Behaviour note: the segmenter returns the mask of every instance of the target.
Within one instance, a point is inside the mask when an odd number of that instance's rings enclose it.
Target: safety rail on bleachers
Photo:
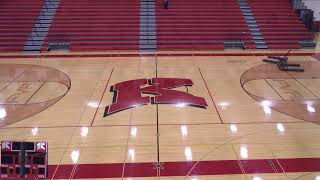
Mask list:
[[[302,21],[303,19],[303,21],[305,25],[309,30],[309,31],[313,33],[317,32],[317,24],[315,20],[314,13],[314,11],[306,6],[302,0],[289,0],[289,1],[292,6],[296,11],[296,12],[299,16]]]
[[[313,35],[308,30],[292,8],[288,0],[270,0],[266,1],[260,0],[248,0],[250,6],[264,38],[269,49],[297,49],[304,48],[315,47],[315,44],[313,40]]]

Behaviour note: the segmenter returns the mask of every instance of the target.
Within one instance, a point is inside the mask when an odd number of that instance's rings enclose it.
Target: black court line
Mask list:
[[[304,88],[315,97],[315,98],[320,99],[316,94],[315,94],[308,88],[302,83],[297,79],[290,74],[291,73],[286,72],[290,77],[294,79],[294,80]]]
[[[221,124],[225,124],[224,123],[220,114],[220,112],[219,112],[215,102],[210,91],[206,82],[200,68],[198,66],[198,70],[201,76],[203,81],[205,84],[206,88],[208,92],[212,102],[217,113],[221,122]]]
[[[156,106],[156,113],[157,129],[157,166],[156,164],[157,172],[157,176],[160,176],[160,169],[161,171],[160,162],[160,140],[159,135],[160,137],[159,126],[159,108],[157,103]],[[155,58],[156,78],[158,78],[158,59],[156,55]],[[158,94],[158,86],[156,86],[156,91]]]
[[[1,92],[8,87],[18,79],[25,71],[24,71],[17,76],[11,81],[10,82],[10,83],[1,89],[0,92]]]
[[[265,79],[264,79],[267,84],[275,91],[282,100],[285,100],[275,88]],[[265,97],[265,99],[266,99],[266,98]]]
[[[25,104],[27,104],[39,90],[43,87],[46,82],[43,82],[42,84],[32,95],[26,102]]]
[[[101,105],[101,103],[104,97],[105,93],[110,81],[111,77],[113,74],[115,68],[113,67],[108,79],[108,80],[102,95],[101,96],[99,103],[93,118],[91,123],[90,126],[92,127],[96,117],[98,111]]]

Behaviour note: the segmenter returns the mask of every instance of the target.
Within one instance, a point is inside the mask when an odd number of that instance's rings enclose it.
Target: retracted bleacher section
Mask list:
[[[295,49],[315,47],[314,38],[297,15],[288,0],[187,0],[169,0],[169,9],[163,9],[163,0],[154,0],[156,5],[155,10],[153,0],[120,0],[116,1],[96,0],[52,0],[57,2],[57,8],[53,8],[55,12],[42,10],[45,0],[0,0],[0,52],[11,52],[24,50],[30,39],[41,42],[38,46],[42,53],[52,49],[54,44],[72,51],[104,51],[115,50],[132,51],[143,50],[141,43],[152,42],[155,50],[222,50],[230,48],[259,49],[261,43],[255,36],[259,35],[266,48],[271,49]],[[46,29],[40,41],[38,36],[34,38],[33,27]],[[40,12],[46,12],[53,14],[50,21],[42,21],[45,14]],[[41,23],[47,23],[46,27],[41,25]],[[254,27],[249,23],[254,23]]]
[[[200,0],[202,1],[194,0],[177,0],[169,1],[169,9],[163,9],[163,0],[157,0],[157,7],[156,11],[157,21],[157,44],[158,50],[222,50],[229,44],[242,42],[244,46],[243,48],[248,48],[255,49],[255,44],[252,38],[247,25],[240,8],[238,0]]]
[[[61,0],[44,45],[41,51],[48,51],[50,42],[69,42],[70,44],[69,49],[75,51],[92,51],[115,50],[139,50],[140,8],[140,0],[119,0],[115,1],[95,0]]]
[[[39,14],[43,4],[43,0],[29,0],[25,1],[21,0],[1,0],[0,3],[0,52],[9,52],[22,51],[27,40],[32,30],[32,28]]]
[[[269,49],[296,49],[303,48],[303,43],[313,43],[313,35],[307,29],[297,15],[290,4],[288,0],[248,0],[252,12],[262,33],[267,45]]]

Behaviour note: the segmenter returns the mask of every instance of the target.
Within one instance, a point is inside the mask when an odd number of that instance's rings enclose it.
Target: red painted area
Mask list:
[[[53,176],[53,179],[69,179],[69,177],[70,177],[75,165],[59,165],[56,170],[54,174],[52,175],[50,174],[47,176],[51,177],[49,176]],[[50,169],[51,169],[50,165],[49,168]]]
[[[50,165],[48,168],[48,179],[51,179],[55,173],[56,170],[58,166],[56,165]]]
[[[159,104],[177,104],[182,103],[186,105],[190,105],[195,106],[204,107],[208,106],[204,98],[195,96],[186,92],[179,91],[175,90],[171,90],[174,88],[188,86],[192,86],[193,84],[192,80],[188,79],[172,78],[155,78],[151,79],[151,86],[147,87],[141,89],[142,92],[156,95],[154,98],[154,102],[152,103]]]
[[[142,97],[140,89],[140,86],[143,86],[148,84],[148,80],[146,79],[138,79],[136,80],[132,80],[119,83],[118,83],[113,86],[112,87],[111,91],[114,92],[114,100],[112,104],[106,108],[105,116],[124,110],[138,106],[144,105],[150,103],[150,98],[148,97]]]
[[[269,159],[237,160],[202,161],[196,162],[197,161],[174,162],[164,162],[160,170],[160,176],[183,176],[206,175],[221,175],[242,174],[240,163],[246,174],[269,173],[299,172],[320,172],[320,158],[293,158],[291,159]],[[57,171],[54,175],[53,179],[69,179],[73,171],[74,171],[73,179],[96,178],[110,178],[133,177],[157,177],[157,170],[154,166],[152,161],[148,163],[131,163],[93,164],[80,164],[75,167],[75,165],[59,165]],[[57,167],[56,165],[49,165],[49,178],[51,178],[54,171]]]
[[[113,178],[122,177],[123,168],[123,164],[121,163],[116,163],[112,164],[78,164],[73,177],[74,179],[93,178]]]
[[[284,170],[283,169],[278,162],[278,160],[276,159],[271,159],[270,161],[272,164],[274,168],[277,173],[284,173]]]
[[[189,93],[181,91],[173,90],[174,88],[192,86],[193,82],[189,79],[173,78],[153,78],[151,79],[140,79],[127,81],[118,83],[111,87],[111,91],[114,92],[114,96],[113,103],[105,108],[104,117],[111,114],[124,110],[138,106],[145,105],[150,103],[155,104],[179,104],[204,108],[208,105],[207,104],[204,98],[195,96]],[[151,94],[155,97],[146,97],[141,95]],[[143,86],[148,86],[146,87],[140,88]]]
[[[220,161],[200,161],[190,173],[190,175],[215,175],[234,174],[240,174],[242,173],[238,162],[237,160],[224,160]]]
[[[266,159],[260,159],[258,160],[241,160],[240,162],[242,166],[244,169],[245,173],[249,174],[254,173],[276,173],[276,172],[273,168],[270,162]]]
[[[126,163],[124,172],[123,177],[153,177],[157,176],[157,170],[152,163]]]
[[[79,58],[100,57],[139,57],[152,56],[156,56],[160,57],[167,56],[284,56],[286,55],[285,51],[284,53],[186,53],[182,54],[178,53],[174,53],[158,54],[160,53],[146,54],[137,53],[131,54],[54,54],[49,54],[29,55],[22,55],[24,54],[18,55],[0,55],[0,59],[7,58]],[[290,53],[289,57],[290,56],[311,56],[315,54],[313,53]]]
[[[320,171],[320,158],[300,158],[296,159],[278,159],[278,161],[285,171],[286,172],[316,172]]]
[[[186,176],[191,169],[196,163],[196,162],[189,161],[188,163],[188,161],[183,163],[179,162],[169,162],[164,164],[164,167],[166,168],[161,169],[160,174],[162,176]]]

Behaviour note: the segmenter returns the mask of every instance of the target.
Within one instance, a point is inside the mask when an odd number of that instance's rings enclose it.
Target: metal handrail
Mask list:
[[[289,2],[299,15],[300,19],[304,22],[305,25],[312,34],[314,39],[315,39],[315,35],[317,30],[316,27],[316,23],[314,15],[314,12],[310,9],[306,7],[302,0],[289,0]],[[311,23],[309,18],[312,18]]]

